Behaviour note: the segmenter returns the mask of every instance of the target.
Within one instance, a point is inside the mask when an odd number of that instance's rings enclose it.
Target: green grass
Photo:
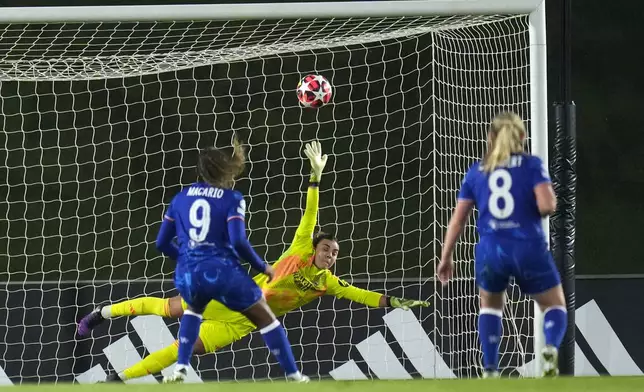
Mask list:
[[[127,385],[115,384],[81,385],[25,385],[17,387],[23,392],[28,390],[36,392],[58,392],[63,390],[72,389],[79,392],[83,391],[100,392],[119,392],[125,390],[132,392],[241,392],[249,391],[256,392],[326,392],[334,391],[349,392],[432,392],[437,391],[478,392],[584,392],[605,391],[609,392],[632,391],[644,391],[644,377],[578,377],[574,378],[539,379],[453,380],[374,381],[342,382],[331,381],[313,382],[306,385],[278,382],[262,382],[256,383],[248,382],[232,383],[228,382],[216,383],[172,385]]]

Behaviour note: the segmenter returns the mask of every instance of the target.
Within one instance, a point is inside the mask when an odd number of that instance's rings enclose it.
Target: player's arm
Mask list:
[[[305,211],[301,219],[295,235],[293,243],[304,241],[308,244],[310,243],[317,221],[317,216],[319,205],[319,183],[317,182],[310,181],[308,185]]]
[[[471,200],[463,199],[459,199],[456,207],[449,222],[447,230],[445,234],[441,258],[444,260],[448,259],[452,259],[456,243],[460,237],[468,220],[474,206],[474,202]]]
[[[538,208],[542,218],[553,214],[556,210],[556,197],[552,185],[548,183],[541,183],[534,188]]]
[[[407,310],[412,307],[422,306],[425,307],[429,306],[429,302],[425,301],[403,299],[391,296],[387,296],[376,292],[358,288],[352,285],[332,274],[328,271],[327,280],[327,294],[335,296],[337,298],[345,298],[355,302],[363,304],[367,306],[376,308],[379,307],[383,308],[386,307],[401,308]]]
[[[440,281],[446,284],[453,274],[453,254],[455,246],[463,231],[466,223],[474,207],[474,193],[471,184],[470,179],[474,171],[478,170],[476,165],[469,170],[464,179],[459,193],[456,207],[449,222],[447,230],[444,237],[441,261],[438,267],[437,271]]]
[[[172,240],[176,237],[176,229],[173,202],[171,202],[163,218],[156,240],[156,248],[163,254],[173,260],[177,260],[179,254],[178,249]]]
[[[227,228],[231,244],[241,258],[250,264],[255,269],[263,273],[267,272],[268,265],[254,250],[249,241],[246,233],[245,220],[245,212],[246,206],[242,196],[239,193],[236,205],[229,211],[227,219]]]
[[[533,181],[534,191],[538,208],[541,215],[543,217],[551,215],[556,211],[557,200],[552,186],[551,181],[547,167],[544,165],[542,160],[536,157],[533,157],[533,168],[532,166],[533,174]]]
[[[311,166],[311,171],[304,215],[302,217],[292,244],[296,246],[302,243],[306,246],[310,246],[311,239],[317,222],[317,217],[319,206],[319,183],[321,179],[322,173],[327,160],[327,155],[322,155],[321,150],[321,146],[319,142],[310,142],[305,147],[305,154],[309,159]]]

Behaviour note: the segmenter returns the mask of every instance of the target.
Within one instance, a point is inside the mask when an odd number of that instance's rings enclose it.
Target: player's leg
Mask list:
[[[558,375],[558,350],[562,342],[566,332],[567,326],[567,310],[563,290],[561,284],[558,285],[546,291],[533,296],[535,300],[539,305],[544,317],[544,330],[545,346],[542,351],[544,371],[544,376],[554,376]]]
[[[79,321],[78,326],[78,334],[81,336],[88,336],[93,329],[107,319],[124,316],[147,315],[158,315],[164,317],[180,318],[183,312],[180,296],[170,298],[144,297],[120,302],[104,306],[99,306]]]
[[[489,240],[483,239],[477,245],[475,251],[475,267],[476,283],[479,288],[480,302],[480,308],[478,324],[478,328],[483,358],[483,378],[498,378],[499,345],[502,335],[502,322],[505,290],[509,281],[509,272],[502,257],[502,253],[496,250],[502,245]]]
[[[545,346],[542,351],[544,371],[544,376],[554,376],[558,374],[558,349],[562,342],[567,328],[567,312],[564,295],[559,274],[546,244],[541,242],[523,244],[524,262],[520,263],[520,271],[516,279],[522,291],[532,296],[539,305],[544,317],[544,328]]]
[[[149,315],[158,315],[164,317],[180,317],[182,313],[180,296],[169,298],[143,297],[129,300],[101,307],[101,313],[104,318],[112,318],[126,316]]]
[[[195,271],[191,271],[178,268],[175,273],[175,286],[188,306],[184,311],[180,321],[180,325],[178,335],[178,348],[177,363],[172,376],[164,378],[164,383],[170,383],[181,382],[185,379],[193,352],[194,346],[197,341],[202,320],[202,313],[210,299],[211,299],[206,291],[204,286],[200,284],[200,278],[203,271],[199,265]]]
[[[225,322],[209,320],[204,320],[200,327],[199,336],[196,342],[193,350],[193,354],[200,355],[207,353],[212,353],[221,348],[227,346],[249,334],[254,330],[254,327],[247,324],[233,324]],[[147,357],[120,373],[108,376],[108,381],[123,381],[141,377],[151,374],[156,374],[175,363],[178,358],[178,340],[174,343],[163,349],[150,353]]]
[[[189,305],[181,318],[178,336],[178,349],[177,364],[174,373],[175,377],[166,381],[182,381],[187,374],[187,370],[190,365],[190,361],[193,354],[193,350],[198,338],[200,327],[202,320],[202,314],[204,306],[194,307]]]
[[[300,382],[308,382],[309,378],[301,374],[295,362],[290,343],[288,340],[285,330],[281,324],[276,318],[263,297],[261,297],[261,291],[259,291],[260,298],[256,303],[242,312],[251,322],[257,326],[270,352],[274,355],[285,372],[288,378]]]
[[[221,297],[216,299],[232,310],[239,311],[254,325],[258,328],[269,350],[276,358],[289,379],[300,382],[308,382],[309,378],[301,374],[296,364],[290,343],[283,327],[265,301],[261,290],[242,267],[238,265],[234,268],[227,270],[228,276],[227,281],[231,283]]]
[[[490,292],[479,286],[480,304],[480,308],[478,324],[478,330],[481,343],[483,366],[483,378],[491,378],[498,377],[499,346],[502,335],[502,324],[503,310],[505,291],[499,292]]]
[[[151,374],[157,374],[177,361],[179,344],[177,340],[174,343],[164,348],[151,353],[140,361],[121,372],[117,374],[108,375],[106,382],[120,382],[138,378]],[[200,355],[206,352],[200,336],[195,343],[193,350],[193,354]]]

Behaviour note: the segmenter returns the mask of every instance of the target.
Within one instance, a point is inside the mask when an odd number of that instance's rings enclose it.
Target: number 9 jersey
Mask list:
[[[177,264],[194,265],[213,258],[235,260],[239,262],[240,258],[231,242],[228,227],[228,222],[234,219],[244,220],[246,206],[242,194],[236,190],[216,188],[206,183],[195,183],[183,189],[172,199],[164,218],[175,223],[178,255]]]
[[[538,184],[551,181],[547,169],[540,158],[525,154],[513,154],[508,161],[498,167],[490,173],[483,172],[481,162],[474,163],[467,173],[458,196],[459,200],[473,200],[479,212],[477,223],[478,232],[481,237],[490,236],[501,237],[511,239],[538,239],[546,241],[542,226],[542,219],[538,209],[534,189]]]

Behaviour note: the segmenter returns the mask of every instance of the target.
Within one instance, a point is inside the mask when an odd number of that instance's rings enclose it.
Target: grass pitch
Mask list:
[[[335,391],[350,392],[488,392],[584,392],[605,391],[610,392],[633,391],[644,391],[644,377],[575,377],[573,378],[539,379],[506,379],[484,380],[475,379],[451,380],[367,381],[344,382],[336,381],[315,381],[305,385],[280,382],[230,382],[195,384],[169,385],[154,384],[132,385],[113,384],[73,385],[66,384],[50,385],[24,385],[16,387],[22,392],[60,392],[64,391],[79,392],[120,392],[124,390],[131,392],[284,392],[330,392]]]

